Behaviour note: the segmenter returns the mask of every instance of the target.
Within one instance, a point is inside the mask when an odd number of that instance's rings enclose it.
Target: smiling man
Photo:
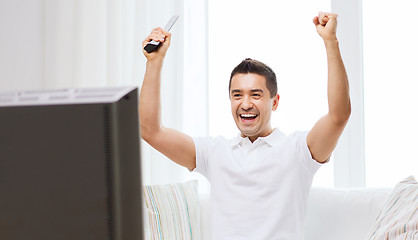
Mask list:
[[[241,132],[241,136],[244,137],[248,136],[252,143],[259,137],[266,137],[272,133],[272,128],[270,122],[272,111],[275,111],[278,105],[279,97],[277,93],[277,85],[276,76],[272,69],[260,62],[247,58],[232,71],[229,85],[229,89],[231,102],[231,108],[235,123]]]
[[[143,46],[154,40],[163,43],[158,52],[144,53],[147,59],[147,67],[141,91],[139,107],[142,138],[159,151],[175,162],[193,171],[199,172],[208,178],[211,183],[211,222],[213,239],[256,240],[264,239],[299,240],[303,239],[304,220],[306,215],[306,204],[313,177],[321,164],[328,161],[349,118],[351,111],[347,75],[342,61],[336,36],[337,15],[330,13],[320,13],[313,20],[317,30],[325,44],[328,63],[328,95],[329,111],[315,125],[310,131],[293,133],[287,136],[271,125],[271,113],[277,109],[279,101],[277,90],[276,76],[272,69],[263,63],[252,59],[245,59],[232,71],[229,84],[229,92],[232,114],[240,133],[236,138],[230,139],[219,137],[192,138],[178,131],[162,126],[160,112],[160,79],[163,60],[170,44],[171,34],[157,27],[143,42]]]

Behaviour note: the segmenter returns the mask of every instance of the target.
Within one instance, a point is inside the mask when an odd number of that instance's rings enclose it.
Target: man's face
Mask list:
[[[231,102],[231,108],[234,121],[244,137],[249,137],[251,141],[255,141],[259,137],[264,137],[268,135],[272,132],[270,121],[272,111],[276,110],[278,104],[279,96],[277,95],[273,98],[270,97],[270,92],[266,86],[266,78],[257,74],[250,73],[248,74],[235,74],[231,80],[230,96]]]

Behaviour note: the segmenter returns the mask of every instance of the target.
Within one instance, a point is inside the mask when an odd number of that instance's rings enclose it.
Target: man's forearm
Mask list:
[[[349,92],[349,86],[347,74],[340,53],[338,39],[332,40],[324,40],[325,45],[327,53],[328,69],[328,94],[329,114],[337,121],[346,122],[349,117],[351,112],[351,108]]]
[[[161,72],[163,64],[163,59],[159,60],[148,61],[146,67],[146,71],[140,94],[139,103],[140,122],[141,128],[141,133],[142,137],[146,140],[149,135],[161,128],[161,115],[160,94],[161,76]]]

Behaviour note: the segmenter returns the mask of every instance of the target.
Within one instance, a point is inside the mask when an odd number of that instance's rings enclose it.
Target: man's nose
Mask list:
[[[244,110],[250,110],[253,106],[250,98],[246,97],[245,96],[242,100],[241,107]]]

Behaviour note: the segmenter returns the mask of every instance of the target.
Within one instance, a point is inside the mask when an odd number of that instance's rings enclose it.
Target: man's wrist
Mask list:
[[[339,45],[339,42],[336,37],[335,38],[325,39],[323,39],[325,46],[335,45]]]
[[[148,59],[146,64],[147,64],[148,67],[161,67],[163,64],[164,58],[156,58],[152,59]]]

